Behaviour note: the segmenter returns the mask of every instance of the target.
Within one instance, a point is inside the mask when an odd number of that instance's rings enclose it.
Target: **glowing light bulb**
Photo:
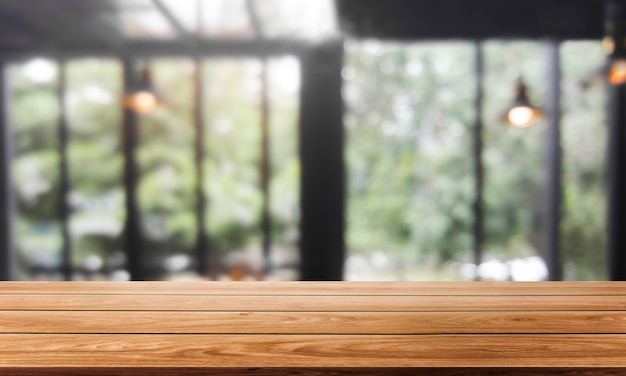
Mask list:
[[[612,62],[609,69],[608,78],[610,83],[614,85],[620,85],[626,83],[626,60],[617,60]]]
[[[608,36],[605,36],[602,40],[602,46],[604,50],[606,55],[612,55],[615,50],[615,43],[614,39]]]
[[[527,106],[518,106],[510,109],[507,115],[509,122],[514,126],[521,128],[527,127],[531,124],[534,117],[534,110]]]
[[[140,91],[133,94],[129,95],[126,101],[126,106],[129,108],[141,113],[148,113],[152,111],[156,108],[157,104],[157,100],[156,96],[152,93],[148,91]]]

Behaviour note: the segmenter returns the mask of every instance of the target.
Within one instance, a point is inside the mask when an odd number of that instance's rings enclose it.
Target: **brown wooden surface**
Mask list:
[[[258,282],[254,283],[198,282],[170,283],[148,282],[0,282],[0,375],[153,375],[256,375],[497,375],[626,375],[626,282],[471,283],[353,282]]]
[[[251,291],[255,295],[368,295],[426,295],[459,295],[463,296],[488,295],[626,295],[626,284],[611,282],[482,282],[478,283],[458,282],[310,282],[239,282],[235,283],[227,282],[92,282],[85,283],[69,282],[28,281],[30,282],[0,282],[0,294],[110,294],[121,295],[125,294],[174,295],[182,294],[189,295],[248,295]]]
[[[337,334],[446,334],[551,333],[556,334],[587,333],[626,334],[626,312],[604,311],[587,311],[583,312],[567,311],[543,312],[505,312],[289,312],[173,312],[120,311],[116,312],[96,311],[4,311],[0,313],[0,333],[59,333],[70,334],[93,333],[137,333],[222,334],[318,334],[326,333]]]
[[[363,295],[355,296],[298,296],[266,295],[262,296],[250,295],[222,295],[218,296],[196,295],[185,295],[181,293],[177,295],[88,295],[48,294],[44,295],[26,294],[2,294],[2,310],[75,310],[126,311],[274,311],[278,312],[293,311],[309,311],[332,312],[350,311],[369,312],[466,311],[568,311],[590,310],[603,311],[626,311],[626,295],[606,295],[598,296],[588,295],[548,296],[544,295],[532,296],[501,295],[477,296],[440,295],[436,296],[367,296]]]
[[[29,368],[5,368],[6,375],[21,376],[60,375],[85,376],[207,376],[297,376],[411,376],[419,375],[424,376],[544,376],[624,376],[624,368],[582,368],[578,367],[558,368],[540,368],[530,367],[517,368],[511,367],[499,368],[464,367],[460,368],[448,367],[393,368],[389,367],[367,368],[334,367],[312,368],[278,368],[270,367],[248,368],[230,368],[181,367],[175,368],[163,367],[140,368],[136,367],[85,368],[69,367],[33,367]]]
[[[100,367],[104,364],[115,367],[127,366],[144,367],[169,367],[181,365],[193,367],[385,367],[504,367],[513,365],[519,367],[556,367],[564,365],[578,367],[626,367],[626,335],[496,335],[376,335],[372,336],[352,335],[173,335],[101,334],[97,335],[51,334],[25,335],[21,334],[6,334],[1,336],[4,344],[11,344],[0,350],[0,359],[10,359],[8,366],[27,365],[31,366]]]

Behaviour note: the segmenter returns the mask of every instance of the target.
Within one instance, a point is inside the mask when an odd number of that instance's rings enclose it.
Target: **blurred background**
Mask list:
[[[2,66],[2,157],[0,279],[31,280],[568,280],[626,279],[624,248],[624,177],[621,127],[626,125],[624,115],[626,68],[610,64],[621,61],[622,48],[606,44],[623,36],[610,21],[623,18],[622,1],[503,1],[496,7],[483,0],[432,1],[280,0],[55,0],[3,0],[0,4],[0,59]],[[528,119],[510,118],[512,108],[528,109]]]

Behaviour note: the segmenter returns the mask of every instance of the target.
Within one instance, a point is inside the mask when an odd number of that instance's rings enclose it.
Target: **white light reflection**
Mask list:
[[[56,67],[51,61],[41,58],[36,58],[23,65],[22,70],[24,76],[34,83],[41,84],[48,83],[54,80],[56,76]]]

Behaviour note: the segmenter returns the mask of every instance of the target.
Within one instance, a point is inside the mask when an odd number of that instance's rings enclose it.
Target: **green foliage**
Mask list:
[[[69,201],[73,209],[70,224],[75,265],[80,267],[88,255],[99,255],[110,268],[124,267],[119,255],[123,245],[124,200],[121,138],[122,104],[121,69],[118,61],[88,59],[67,62],[67,105],[69,117],[70,142],[68,152],[71,187]],[[206,209],[212,251],[221,255],[248,247],[260,248],[261,234],[259,222],[262,196],[259,188],[260,122],[259,60],[204,60],[204,87],[206,94],[204,106],[206,159],[203,164],[208,205]],[[193,82],[195,63],[187,59],[161,59],[149,62],[155,85],[164,99],[154,112],[140,116],[140,132],[138,152],[139,180],[138,195],[142,219],[146,264],[150,267],[161,265],[164,258],[174,254],[193,254],[196,238],[196,169],[194,163]],[[13,71],[16,154],[14,168],[19,208],[18,241],[25,264],[58,264],[62,245],[58,215],[59,190],[58,105],[55,82],[35,84],[19,68]],[[297,161],[297,91],[283,89],[284,76],[279,70],[289,67],[278,59],[269,61],[272,141],[272,211],[275,239],[279,246],[294,246],[298,240],[293,234],[298,222],[298,197],[299,165]]]
[[[438,43],[402,44],[368,41],[348,43],[344,95],[347,104],[348,156],[349,177],[348,242],[351,253],[367,255],[379,250],[401,257],[405,262],[430,260],[433,256],[442,264],[448,261],[469,261],[471,254],[472,209],[474,192],[473,168],[471,162],[472,131],[474,123],[474,46],[469,43]],[[545,75],[544,48],[540,42],[485,42],[483,162],[485,167],[484,206],[484,247],[487,258],[494,257],[504,260],[541,254],[539,212],[540,208],[544,127],[543,121],[527,129],[514,128],[501,122],[502,111],[511,99],[515,80],[522,76],[530,88],[532,100],[541,105]],[[577,83],[602,62],[599,43],[565,43],[562,48],[563,82],[564,213],[561,230],[563,255],[567,279],[599,279],[604,277],[604,219],[603,173],[605,133],[603,126],[603,95],[595,86],[584,92]]]
[[[36,84],[30,82],[19,67],[14,67],[11,71],[12,90],[14,94],[12,98],[13,114],[13,121],[15,125],[13,170],[17,215],[16,235],[22,252],[20,259],[26,262],[35,259],[46,265],[54,265],[56,261],[54,256],[60,243],[56,216],[58,204],[58,155],[55,150],[57,146],[55,125],[58,118],[57,101],[54,96],[54,83]]]
[[[601,78],[596,76],[594,85],[585,90],[581,89],[580,82],[598,69],[604,58],[600,43],[594,42],[564,43],[562,50],[563,60],[563,105],[564,109],[562,122],[563,134],[564,170],[563,176],[564,190],[564,216],[561,229],[563,256],[566,278],[571,279],[596,280],[606,279],[606,256],[604,251],[606,244],[605,219],[605,148],[607,136],[605,121],[605,88]]]
[[[469,228],[471,191],[471,167],[469,157],[469,144],[465,144],[465,134],[469,131],[468,123],[472,115],[471,100],[472,86],[456,84],[471,75],[471,67],[458,62],[471,60],[471,49],[461,44],[446,44],[435,46],[413,45],[380,45],[373,43],[360,45],[355,43],[349,47],[348,62],[344,72],[346,79],[345,96],[348,106],[348,163],[350,168],[348,220],[350,249],[355,252],[370,252],[378,249],[391,252],[403,252],[407,249],[417,257],[435,253],[444,261],[470,248]]]
[[[451,261],[470,261],[474,187],[471,151],[474,120],[474,49],[471,43],[410,43],[350,42],[346,43],[345,85],[348,182],[348,243],[351,254],[369,255],[382,250],[396,260],[398,270],[418,265],[442,266]],[[493,42],[485,43],[484,163],[485,167],[485,250],[488,257],[507,259],[540,253],[540,208],[544,125],[541,121],[529,129],[515,129],[498,121],[511,96],[514,82],[521,74],[530,88],[532,100],[541,105],[545,72],[543,44],[536,42]],[[261,241],[260,220],[262,201],[260,186],[260,60],[219,59],[203,61],[205,98],[204,106],[206,159],[203,164],[208,202],[206,213],[212,249],[219,256],[244,249],[259,249]],[[79,266],[90,254],[100,255],[110,265],[121,265],[118,258],[123,242],[122,226],[124,219],[121,143],[121,70],[118,61],[87,59],[67,63],[68,94],[64,100],[69,111],[70,144],[68,152],[70,169],[74,263]],[[194,164],[193,83],[194,62],[186,58],[149,61],[155,82],[164,97],[163,103],[151,114],[140,116],[139,193],[147,261],[154,266],[173,253],[193,254],[196,236],[196,172]],[[604,60],[598,42],[568,42],[562,46],[563,102],[564,202],[561,235],[566,277],[570,279],[604,279],[604,146],[606,138],[602,84],[582,91],[578,82]],[[55,82],[36,84],[18,67],[12,71],[15,144],[14,173],[18,213],[18,240],[25,262],[56,263],[62,246],[58,221],[59,160],[57,135],[58,107]],[[268,59],[272,166],[270,202],[275,246],[294,249],[297,243],[300,164],[297,159],[298,86],[285,79],[297,74],[297,63],[288,59]],[[438,271],[432,278],[453,278]]]

